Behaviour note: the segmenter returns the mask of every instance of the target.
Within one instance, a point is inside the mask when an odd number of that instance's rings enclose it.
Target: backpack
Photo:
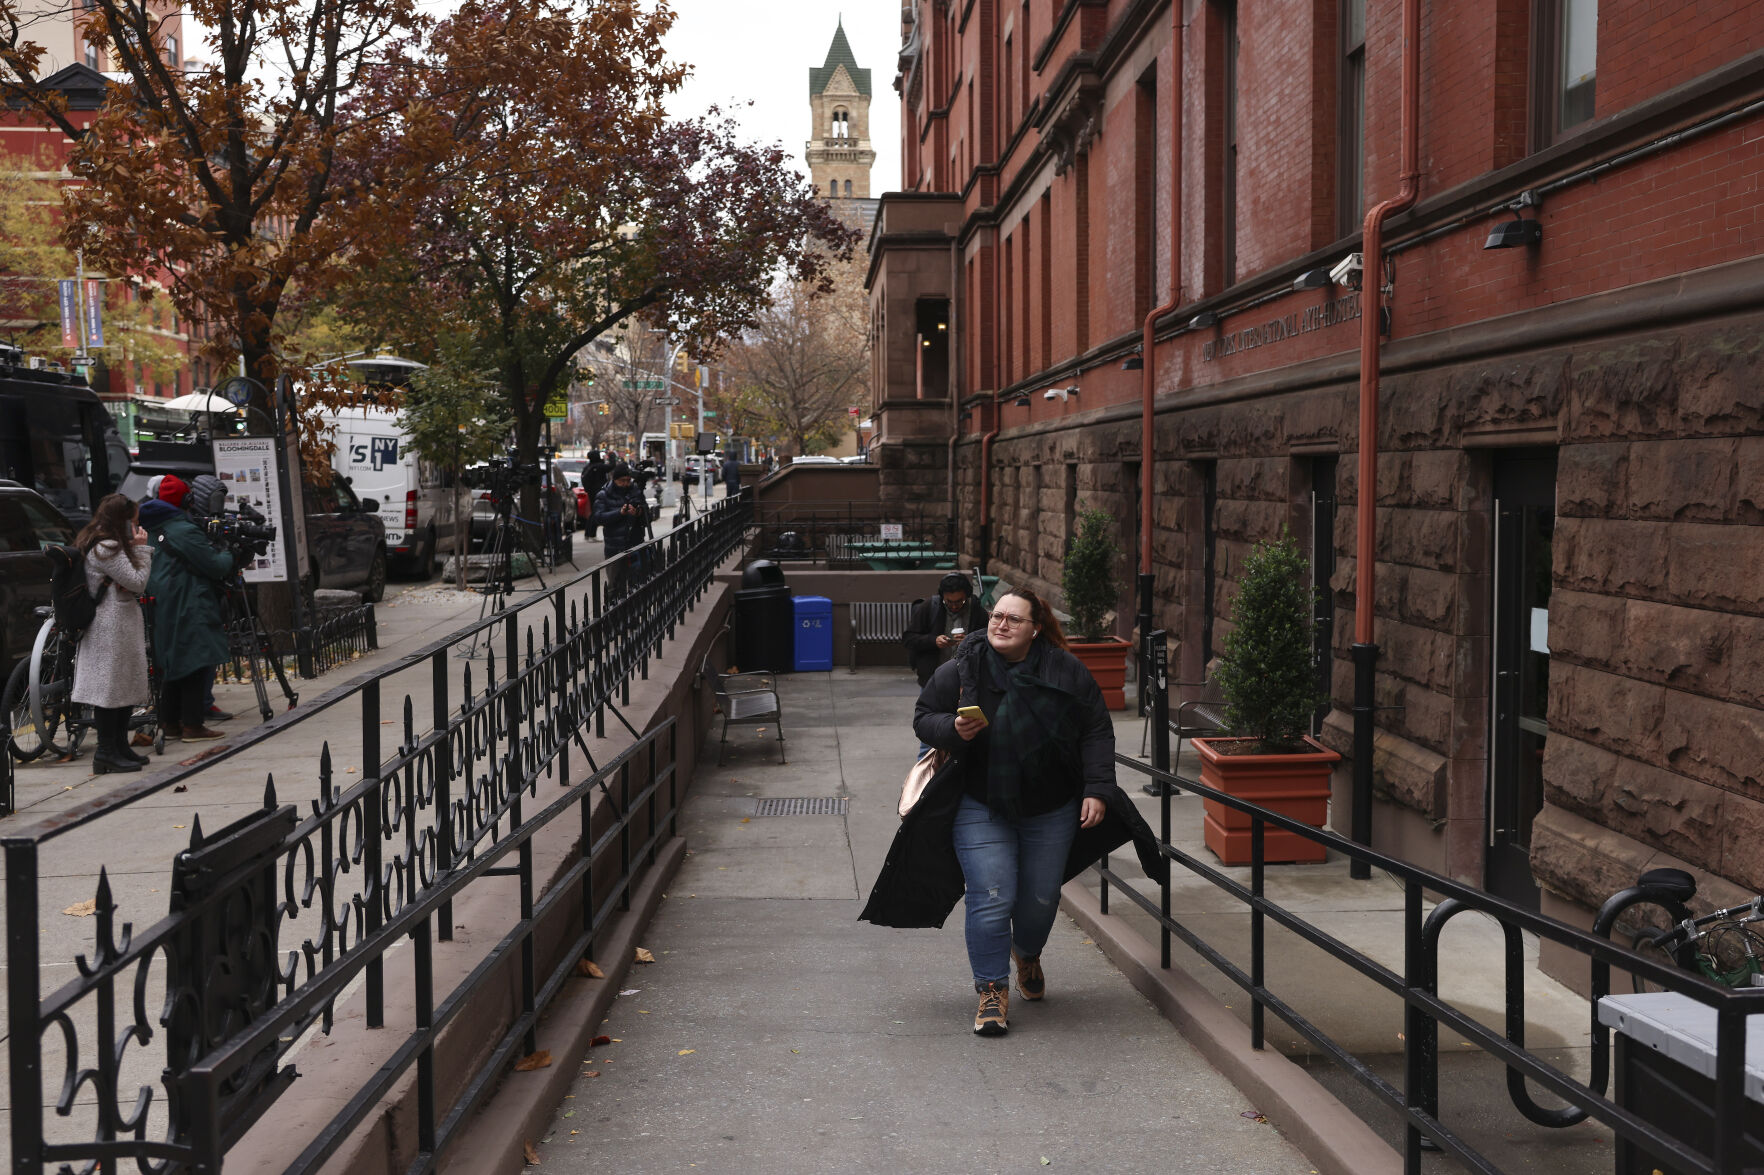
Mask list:
[[[52,605],[56,624],[64,633],[77,634],[90,626],[95,618],[98,600],[87,588],[86,554],[74,546],[58,545],[45,548],[52,566],[51,587]]]

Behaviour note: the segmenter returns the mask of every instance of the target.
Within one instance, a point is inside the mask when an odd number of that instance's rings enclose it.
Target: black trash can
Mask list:
[[[791,592],[778,565],[770,560],[755,560],[743,570],[742,587],[735,592],[734,661],[739,669],[787,672],[792,669],[794,658],[794,612]]]

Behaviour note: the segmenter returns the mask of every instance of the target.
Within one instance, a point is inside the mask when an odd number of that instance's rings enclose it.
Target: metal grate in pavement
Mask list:
[[[758,800],[755,815],[762,816],[846,815],[848,799],[844,797],[787,797],[783,798],[767,798]]]

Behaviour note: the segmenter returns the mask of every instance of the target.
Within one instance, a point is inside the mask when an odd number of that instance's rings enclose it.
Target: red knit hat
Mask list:
[[[189,487],[185,482],[176,476],[167,474],[160,483],[158,494],[159,499],[172,505],[180,507]]]

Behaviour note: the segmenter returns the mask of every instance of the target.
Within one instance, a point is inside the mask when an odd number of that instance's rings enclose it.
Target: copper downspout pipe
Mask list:
[[[1364,220],[1363,247],[1358,479],[1356,511],[1356,566],[1353,811],[1351,815],[1353,840],[1369,845],[1371,828],[1374,685],[1378,648],[1374,640],[1375,520],[1377,481],[1380,339],[1383,326],[1383,230],[1386,219],[1412,206],[1418,194],[1420,0],[1404,0],[1402,12],[1401,118],[1402,131],[1399,193],[1369,210]],[[1357,860],[1350,867],[1351,877],[1369,879],[1370,865]]]

